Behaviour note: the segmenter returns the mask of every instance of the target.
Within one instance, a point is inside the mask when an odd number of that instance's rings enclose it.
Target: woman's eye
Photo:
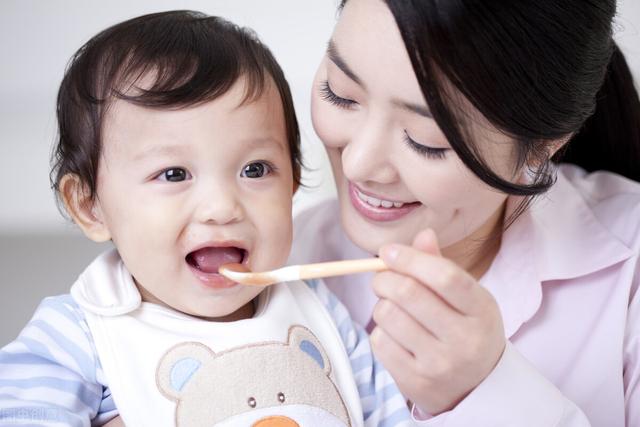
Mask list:
[[[269,174],[274,171],[274,167],[265,162],[259,161],[255,162],[252,162],[244,166],[241,173],[241,177],[251,178],[252,179],[261,178]]]
[[[323,99],[341,108],[347,109],[356,105],[358,105],[356,101],[340,97],[341,96],[336,95],[330,87],[328,80],[325,80],[320,87],[320,93]]]
[[[163,181],[174,182],[179,182],[184,181],[191,178],[190,173],[186,169],[177,167],[173,167],[165,170],[158,175],[157,178]]]
[[[437,159],[444,159],[449,148],[437,148],[424,145],[419,143],[415,141],[410,137],[406,131],[404,131],[404,140],[407,145],[413,150],[419,154],[428,158]]]

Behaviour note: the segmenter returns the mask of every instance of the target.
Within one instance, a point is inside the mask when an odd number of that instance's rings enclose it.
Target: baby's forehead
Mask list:
[[[181,153],[180,147],[186,147],[182,151],[205,137],[210,144],[224,144],[224,148],[228,150],[239,148],[246,150],[276,150],[288,155],[287,131],[282,104],[275,85],[265,85],[261,94],[251,98],[247,96],[247,88],[243,80],[238,80],[227,92],[213,99],[195,105],[168,107],[156,107],[142,106],[124,99],[113,99],[103,120],[103,149],[107,155],[144,157],[138,154],[144,152],[168,155]],[[174,148],[167,150],[167,145]]]

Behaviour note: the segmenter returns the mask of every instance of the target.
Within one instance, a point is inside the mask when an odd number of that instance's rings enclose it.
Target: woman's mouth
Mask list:
[[[219,246],[210,246],[201,248],[191,252],[185,257],[185,261],[195,275],[205,286],[215,288],[228,288],[237,285],[236,283],[231,281],[218,273],[218,270],[221,265],[232,263],[244,263],[248,259],[248,254],[245,249],[233,246],[217,247]]]
[[[349,199],[354,207],[361,215],[370,220],[377,221],[393,221],[403,217],[421,205],[421,202],[405,202],[389,200],[376,197],[365,193],[349,181],[348,186]]]

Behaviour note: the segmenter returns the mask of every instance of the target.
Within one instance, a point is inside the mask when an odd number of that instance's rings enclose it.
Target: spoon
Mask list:
[[[381,271],[388,269],[381,258],[368,258],[363,259],[327,262],[289,266],[269,271],[261,272],[251,272],[245,265],[236,263],[223,265],[219,267],[219,274],[237,283],[248,285],[264,286],[282,282],[326,277],[364,272]]]

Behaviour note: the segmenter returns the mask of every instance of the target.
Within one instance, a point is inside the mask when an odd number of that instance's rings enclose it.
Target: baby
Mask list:
[[[0,351],[0,423],[84,426],[115,422],[135,426],[330,426],[395,425],[411,422],[404,399],[388,375],[373,359],[365,332],[353,326],[346,310],[321,282],[278,284],[268,288],[237,285],[217,273],[220,264],[241,263],[255,271],[274,269],[286,262],[292,239],[291,199],[300,182],[299,132],[288,84],[270,52],[253,34],[222,19],[186,10],[142,16],[116,25],[96,35],[75,54],[61,84],[57,104],[59,135],[52,174],[55,190],[71,218],[91,241],[112,241],[116,248],[95,259],[74,283],[69,294],[45,299],[18,338]]]

